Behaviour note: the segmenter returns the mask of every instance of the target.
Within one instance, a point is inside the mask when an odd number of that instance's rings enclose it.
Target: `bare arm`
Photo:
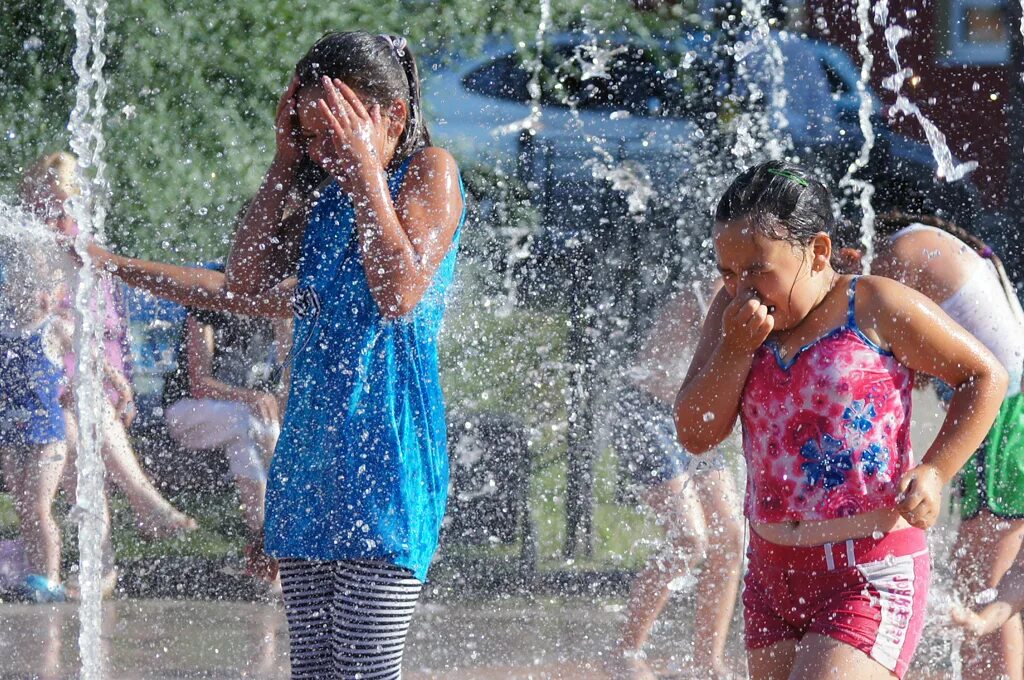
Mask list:
[[[943,485],[949,481],[984,440],[998,412],[1007,388],[1007,374],[996,358],[976,339],[951,319],[928,297],[896,282],[882,277],[863,277],[858,285],[866,293],[868,318],[882,339],[888,342],[896,358],[910,368],[938,377],[954,388],[955,392],[942,426],[934,442],[922,459],[922,464],[934,467],[940,475]]]
[[[253,295],[265,292],[294,271],[297,252],[297,233],[301,233],[306,216],[304,207],[294,205],[289,196],[295,177],[295,169],[275,158],[249,208],[236,229],[228,259],[225,276],[225,288],[235,294]]]
[[[295,221],[304,222],[305,214],[304,206],[293,206],[289,199],[302,158],[301,146],[297,133],[296,102],[299,86],[298,78],[294,76],[278,103],[275,122],[276,138],[276,154],[258,191],[236,230],[228,260],[224,288],[234,293],[250,295],[265,292],[287,276],[293,269],[295,254]],[[290,208],[292,214],[286,219],[286,213]]]
[[[376,174],[376,181],[368,180],[365,193],[355,200],[357,225],[364,256],[364,267],[372,294],[384,316],[395,318],[408,313],[419,303],[448,251],[461,217],[463,208],[455,160],[445,151],[432,147],[417,154],[407,171],[407,180],[397,201],[392,203],[384,175]]]
[[[755,299],[741,297],[733,299],[722,289],[713,301],[704,324],[694,358],[675,403],[675,416],[678,439],[689,452],[703,453],[715,447],[731,434],[739,411],[743,388],[752,364],[754,353],[771,331],[774,323],[765,306]]]
[[[156,296],[196,308],[215,310],[253,316],[276,317],[291,317],[291,299],[296,283],[294,278],[285,279],[270,289],[253,294],[233,293],[226,288],[226,278],[224,273],[199,267],[187,267],[119,256],[94,245],[89,247],[93,263],[121,278],[127,285],[145,290]]]
[[[202,323],[190,315],[186,321],[186,346],[190,393],[193,398],[231,401],[246,404],[254,412],[268,421],[278,421],[277,401],[275,397],[267,392],[249,389],[225,383],[214,376],[213,367],[215,344],[213,327]]]
[[[1006,392],[1008,379],[1006,371],[982,344],[951,319],[932,301],[922,294],[892,280],[873,276],[862,278],[858,289],[864,291],[859,308],[867,313],[867,321],[900,362],[913,369],[939,377],[955,389],[946,417],[935,440],[918,465],[905,473],[898,482],[897,510],[911,525],[927,530],[937,520],[941,505],[942,489],[983,441],[997,414]]]

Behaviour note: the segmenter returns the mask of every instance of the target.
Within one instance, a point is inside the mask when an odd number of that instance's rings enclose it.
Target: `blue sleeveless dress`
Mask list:
[[[265,546],[273,556],[317,560],[378,560],[408,569],[423,582],[437,546],[449,483],[445,410],[439,377],[438,336],[445,307],[445,294],[452,283],[465,209],[449,250],[425,295],[412,312],[398,319],[383,318],[367,283],[352,203],[336,182],[324,189],[313,210],[305,233],[299,265],[290,396],[281,434],[270,469],[266,499]],[[397,199],[409,164],[409,159],[388,179],[392,198]]]

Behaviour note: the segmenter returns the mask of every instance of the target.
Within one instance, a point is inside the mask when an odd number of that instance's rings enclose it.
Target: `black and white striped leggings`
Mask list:
[[[405,641],[411,618],[423,584],[409,570],[385,563],[358,561],[314,561],[298,559],[281,559],[279,564],[290,642],[291,676],[293,680],[324,679],[396,680],[400,678]]]

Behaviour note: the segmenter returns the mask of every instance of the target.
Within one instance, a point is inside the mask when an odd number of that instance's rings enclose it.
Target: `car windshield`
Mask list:
[[[574,107],[580,110],[625,111],[637,116],[695,117],[714,110],[714,94],[716,78],[706,62],[671,50],[652,49],[633,45],[561,44],[544,51],[540,82],[542,103],[546,105]],[[490,60],[476,68],[464,77],[464,85],[470,91],[493,97],[520,102],[529,102],[530,65],[519,53],[508,53]]]

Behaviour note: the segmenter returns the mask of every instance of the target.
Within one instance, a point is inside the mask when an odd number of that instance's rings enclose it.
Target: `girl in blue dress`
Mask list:
[[[289,629],[293,678],[400,678],[406,631],[437,546],[449,477],[444,403],[439,377],[437,340],[465,216],[464,191],[456,163],[449,153],[431,145],[422,110],[417,65],[403,37],[349,32],[327,34],[304,56],[278,106],[276,155],[235,236],[226,274],[120,257],[93,245],[90,259],[132,285],[195,307],[252,315],[295,316],[287,408],[269,473],[264,534],[266,551],[278,559]]]
[[[437,546],[448,486],[446,424],[438,368],[437,340],[465,213],[463,191],[457,166],[449,153],[431,145],[420,104],[420,84],[414,59],[403,38],[351,32],[329,34],[316,43],[298,65],[277,114],[277,154],[235,238],[226,275],[226,291],[244,296],[281,295],[277,282],[296,271],[293,293],[295,324],[288,407],[268,479],[264,545],[279,561],[291,642],[292,678],[399,678],[403,648],[411,615]]]

